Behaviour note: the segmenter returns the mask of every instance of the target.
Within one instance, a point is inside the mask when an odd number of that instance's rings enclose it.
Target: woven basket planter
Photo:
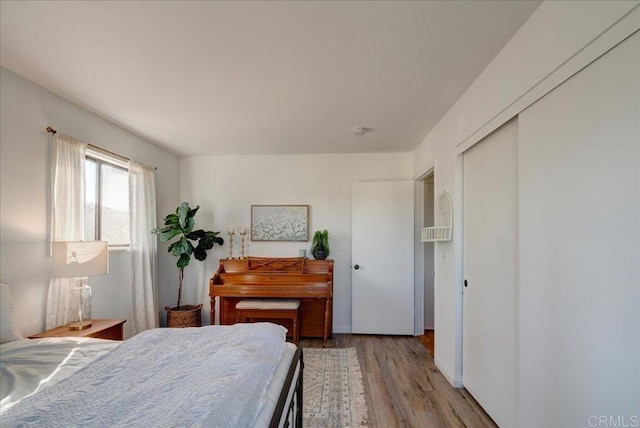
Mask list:
[[[167,327],[175,328],[196,327],[201,327],[202,323],[201,318],[201,311],[203,304],[197,305],[183,305],[179,311],[177,308],[164,307],[167,311]]]

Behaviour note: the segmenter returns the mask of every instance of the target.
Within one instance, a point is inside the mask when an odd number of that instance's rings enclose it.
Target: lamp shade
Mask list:
[[[70,278],[102,275],[108,273],[108,241],[65,241],[65,242],[52,242],[52,277]]]

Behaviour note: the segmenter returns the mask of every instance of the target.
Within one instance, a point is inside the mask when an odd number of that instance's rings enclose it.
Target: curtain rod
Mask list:
[[[127,161],[127,162],[131,160],[130,159],[126,157],[110,151],[95,145],[88,143],[87,144],[88,146],[101,151],[105,152],[109,154]],[[45,130],[49,133],[56,134],[57,132],[58,131],[50,126],[48,126]],[[157,170],[157,167],[154,167],[154,170]]]

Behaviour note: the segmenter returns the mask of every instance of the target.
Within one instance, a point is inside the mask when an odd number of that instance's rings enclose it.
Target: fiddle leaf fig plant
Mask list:
[[[178,293],[177,310],[180,310],[184,270],[190,263],[192,254],[197,260],[202,261],[207,258],[207,251],[211,249],[216,244],[223,245],[224,241],[222,237],[217,236],[220,232],[205,231],[201,229],[193,230],[195,226],[195,221],[194,217],[200,207],[198,206],[192,209],[187,202],[183,202],[177,207],[176,212],[168,215],[164,219],[164,226],[153,229],[151,233],[159,235],[160,241],[165,242],[169,241],[174,238],[180,238],[169,245],[168,250],[173,255],[178,258],[176,263],[179,270],[179,284]],[[195,247],[192,241],[196,243]]]

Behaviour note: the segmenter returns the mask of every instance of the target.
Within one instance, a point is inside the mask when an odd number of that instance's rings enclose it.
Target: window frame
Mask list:
[[[96,200],[95,207],[95,215],[94,240],[101,240],[102,236],[102,166],[106,164],[112,167],[119,169],[128,173],[129,171],[128,163],[108,153],[92,147],[88,147],[85,154],[85,162],[88,160],[94,162],[96,166],[95,187]],[[108,244],[109,250],[128,250],[130,247],[130,242],[126,244]],[[87,191],[85,179],[85,193]],[[85,208],[87,203],[85,200]],[[129,224],[129,231],[131,226]]]

